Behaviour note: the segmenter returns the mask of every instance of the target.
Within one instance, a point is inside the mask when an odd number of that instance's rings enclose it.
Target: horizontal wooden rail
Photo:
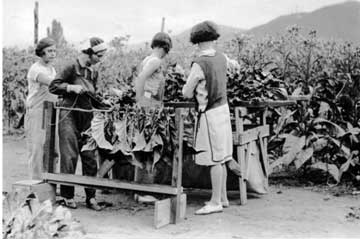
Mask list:
[[[261,126],[254,128],[250,129],[238,134],[235,132],[233,132],[233,144],[236,145],[244,145],[248,143],[257,140],[260,136],[261,138],[269,136],[269,125],[263,125],[265,126]]]
[[[68,174],[43,173],[43,179],[49,183],[65,185],[76,185],[85,187],[98,188],[110,188],[123,189],[137,191],[150,192],[166,194],[171,195],[177,195],[178,191],[176,187],[171,186],[167,185],[153,184],[143,184],[132,182],[119,180],[102,178],[87,176]],[[181,187],[181,194],[183,190]]]
[[[256,108],[277,107],[294,105],[297,103],[296,100],[305,100],[308,98],[306,97],[299,97],[294,100],[290,99],[291,100],[268,100],[259,102],[243,101],[237,102],[230,106],[231,108],[238,107]],[[164,105],[165,107],[184,108],[190,108],[195,107],[196,104],[193,102],[165,102]]]
[[[110,112],[114,109],[113,108],[105,109],[95,109],[97,108],[88,109],[76,108],[68,107],[56,106],[53,108],[57,109],[73,111],[86,112],[90,113],[95,112],[102,112],[107,113],[105,112]]]
[[[302,96],[288,96],[288,100],[301,101],[309,101],[311,99],[312,95],[304,95]]]
[[[277,107],[278,107],[294,105],[297,103],[295,100],[265,100],[267,101],[256,102],[246,101],[242,101],[234,103],[232,107],[239,107],[256,108]]]
[[[183,108],[195,108],[196,104],[193,102],[165,102],[164,105],[164,107]]]

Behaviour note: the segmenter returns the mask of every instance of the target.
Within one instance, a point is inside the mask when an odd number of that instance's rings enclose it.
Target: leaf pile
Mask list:
[[[3,223],[3,239],[31,239],[65,238],[69,239],[74,238],[83,238],[85,232],[81,224],[73,218],[69,210],[61,206],[53,208],[50,199],[40,203],[33,193],[29,195],[25,202],[19,200],[19,194],[11,193],[6,196],[4,211],[8,212],[4,214]]]

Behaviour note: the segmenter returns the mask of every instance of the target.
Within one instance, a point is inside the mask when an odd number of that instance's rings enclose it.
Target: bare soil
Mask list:
[[[230,206],[221,213],[203,216],[197,216],[193,213],[204,204],[210,197],[210,190],[187,190],[187,219],[176,225],[169,225],[159,229],[153,228],[153,206],[141,204],[134,201],[131,193],[127,192],[113,191],[109,195],[97,193],[98,200],[113,204],[100,212],[87,209],[84,202],[84,192],[82,188],[76,188],[76,198],[79,208],[71,211],[73,216],[81,222],[87,233],[86,238],[98,238],[102,239],[113,238],[234,238],[238,239],[245,238],[360,238],[360,223],[359,219],[360,199],[359,195],[344,194],[342,195],[331,193],[331,190],[317,190],[313,187],[297,187],[278,184],[269,186],[269,194],[262,196],[248,195],[248,203],[244,206],[239,205],[239,196],[237,191],[229,192]],[[15,181],[28,179],[25,138],[17,136],[3,136],[3,191],[11,191],[11,186]]]

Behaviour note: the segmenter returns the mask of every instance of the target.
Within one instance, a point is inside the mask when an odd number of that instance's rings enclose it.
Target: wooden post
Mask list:
[[[34,44],[35,46],[38,42],[38,25],[39,21],[38,14],[38,7],[39,5],[37,1],[35,2],[34,15]]]
[[[171,222],[173,223],[177,223],[180,219],[180,210],[182,179],[182,171],[183,149],[183,140],[184,128],[184,124],[182,116],[183,109],[181,108],[176,108],[175,120],[175,124],[177,127],[177,138],[178,144],[175,149],[173,162],[172,177],[172,186],[176,186],[177,188],[178,193],[177,193],[176,197],[171,200]]]
[[[241,176],[239,179],[239,185],[240,195],[241,205],[245,205],[247,202],[247,195],[246,174],[246,166],[245,149],[246,145],[243,145],[239,146],[238,144],[237,149],[237,153],[238,161],[240,168]],[[235,107],[235,117],[236,133],[237,135],[241,134],[244,130],[243,123],[243,117],[246,113],[246,108],[242,107]],[[249,147],[248,153],[250,152],[250,148]]]
[[[163,17],[162,20],[161,28],[161,32],[164,32],[165,22],[165,17]]]
[[[44,101],[43,119],[43,123],[42,128],[45,129],[46,133],[46,137],[44,146],[43,167],[43,172],[48,173],[52,173],[54,172],[54,168],[55,146],[55,135],[56,115],[53,102]]]
[[[260,143],[261,147],[261,150],[263,158],[263,163],[265,168],[266,182],[267,185],[265,186],[268,186],[268,182],[269,166],[268,156],[267,149],[268,140],[267,137],[262,137],[264,138],[259,138]],[[266,117],[267,115],[267,108],[268,110],[267,106],[263,111],[262,113],[261,122],[263,125],[267,125]],[[272,132],[271,125],[269,127],[269,132]]]

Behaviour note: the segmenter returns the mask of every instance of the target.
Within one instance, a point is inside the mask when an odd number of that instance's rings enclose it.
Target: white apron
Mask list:
[[[232,131],[230,118],[230,114],[228,104],[225,104],[220,106],[213,109],[208,110],[205,112],[199,113],[198,119],[196,123],[196,129],[195,150],[198,152],[195,156],[196,164],[210,166],[218,164],[223,163],[232,159],[232,152],[233,148],[232,137]]]

